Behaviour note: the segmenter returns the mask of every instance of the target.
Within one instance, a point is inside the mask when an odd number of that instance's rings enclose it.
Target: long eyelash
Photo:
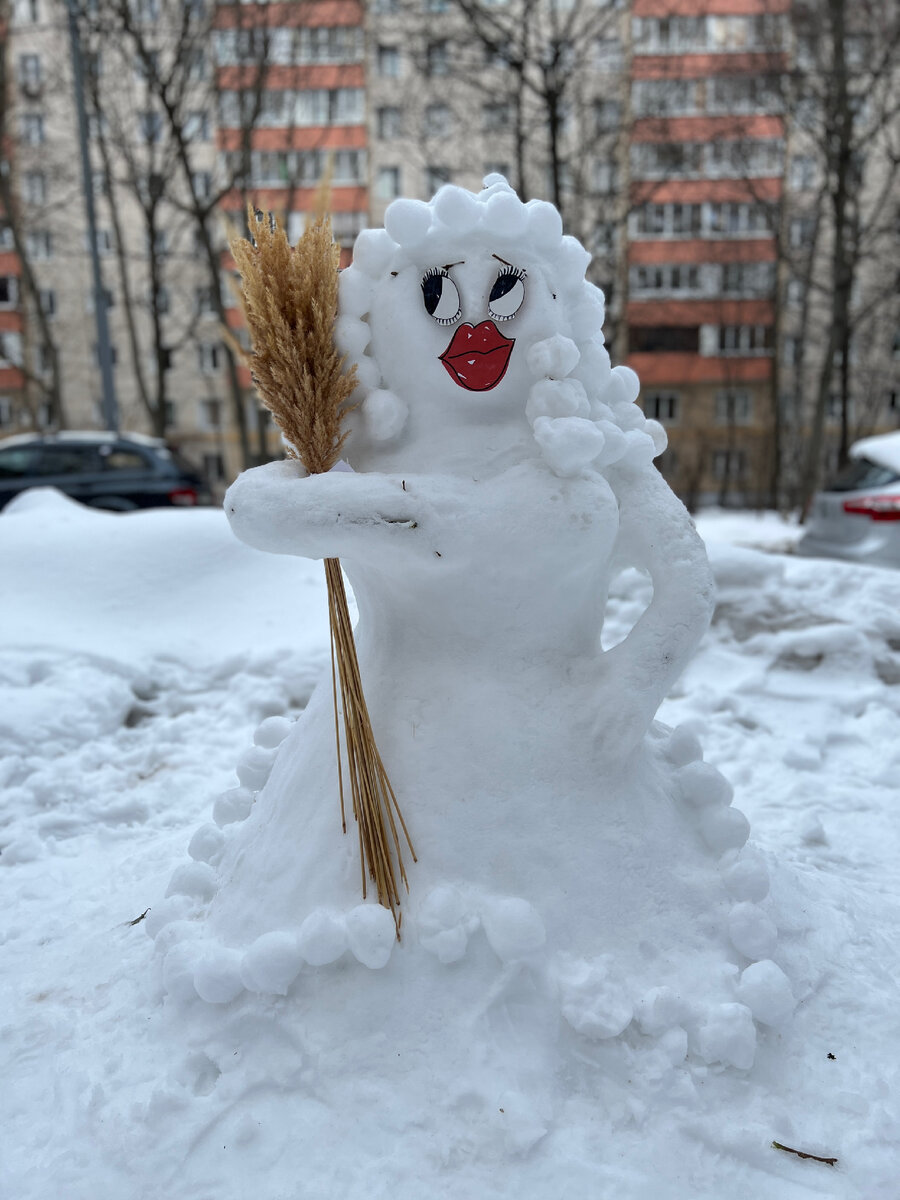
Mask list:
[[[439,266],[434,266],[427,269],[422,279],[421,284],[423,291],[427,280],[438,275],[450,279],[449,271],[445,267]],[[460,306],[452,317],[437,317],[432,314],[432,318],[438,325],[445,326],[454,325],[461,315],[462,310]]]
[[[498,273],[497,279],[513,276],[517,279],[524,279],[527,275],[526,269],[510,265],[506,267]]]

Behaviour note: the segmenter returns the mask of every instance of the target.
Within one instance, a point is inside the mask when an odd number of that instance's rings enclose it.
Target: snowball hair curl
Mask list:
[[[637,375],[624,365],[612,369],[603,338],[604,294],[584,277],[592,257],[575,238],[564,234],[560,214],[548,201],[532,200],[524,204],[501,175],[488,175],[479,194],[448,183],[428,202],[398,198],[386,209],[383,229],[364,230],[356,239],[352,265],[340,273],[340,315],[335,333],[338,347],[357,368],[360,386],[356,395],[369,435],[376,441],[392,440],[403,430],[407,415],[405,403],[385,388],[376,360],[366,352],[371,336],[368,320],[378,283],[414,263],[447,261],[463,239],[472,234],[487,235],[499,251],[507,247],[511,257],[526,248],[530,263],[542,272],[562,307],[569,336],[555,335],[529,347],[527,362],[534,381],[524,408],[543,456],[556,475],[569,476],[612,466],[641,469],[666,448],[666,433],[658,422],[646,419],[636,402],[640,387]]]

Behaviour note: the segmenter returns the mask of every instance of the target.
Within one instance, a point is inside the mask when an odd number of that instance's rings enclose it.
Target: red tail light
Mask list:
[[[168,494],[168,498],[171,504],[177,506],[195,506],[198,502],[198,497],[197,493],[193,488],[185,487],[181,487],[171,490]]]
[[[866,516],[875,521],[900,521],[900,495],[863,496],[854,500],[848,500],[843,503],[843,511],[849,514]]]

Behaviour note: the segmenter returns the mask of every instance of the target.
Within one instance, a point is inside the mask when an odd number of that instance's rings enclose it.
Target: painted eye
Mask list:
[[[435,267],[428,271],[422,281],[423,300],[426,311],[433,317],[438,324],[447,325],[454,323],[461,315],[461,304],[458,290],[445,268]]]
[[[488,308],[490,316],[497,320],[507,320],[514,316],[520,308],[525,296],[524,278],[526,273],[518,268],[508,267],[500,274],[494,284],[490,294]]]

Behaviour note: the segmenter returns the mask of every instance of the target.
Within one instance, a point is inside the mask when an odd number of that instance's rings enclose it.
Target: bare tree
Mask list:
[[[29,363],[23,353],[21,367],[26,383],[24,399],[33,428],[38,428],[38,405],[35,400],[46,405],[52,425],[63,429],[67,424],[62,395],[59,355],[55,337],[34,264],[29,235],[34,229],[34,211],[30,212],[20,193],[16,157],[5,157],[0,167],[0,203],[19,263],[20,277],[27,320],[33,321],[37,331],[42,361]],[[16,82],[9,77],[10,50],[9,41],[11,6],[8,0],[0,0],[0,147],[16,147],[18,131],[11,127],[10,93]],[[41,200],[33,202],[39,213],[45,203]]]

